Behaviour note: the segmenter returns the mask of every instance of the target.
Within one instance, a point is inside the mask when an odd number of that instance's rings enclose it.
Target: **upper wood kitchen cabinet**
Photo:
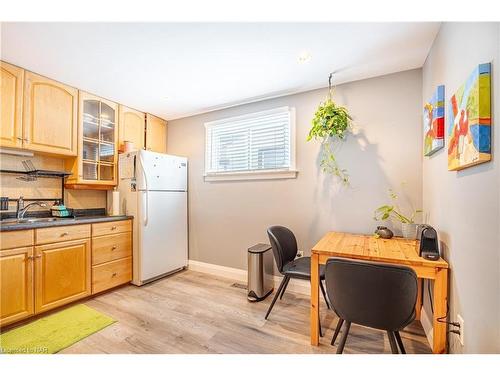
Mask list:
[[[152,151],[162,153],[167,153],[167,122],[161,119],[150,114],[146,114],[146,149]]]
[[[22,112],[23,88],[24,70],[20,68],[4,62],[0,61],[0,100],[1,104],[0,121],[0,147],[9,147],[22,148]]]
[[[118,131],[117,123],[118,115],[118,104],[88,93],[80,91],[79,96],[78,127],[78,157],[67,160],[66,166],[73,173],[68,178],[65,185],[69,188],[98,189],[110,189],[117,184],[116,163],[117,165]]]
[[[43,153],[70,156],[77,156],[77,134],[78,90],[74,88],[26,70],[24,78],[23,125],[23,148]]]
[[[122,105],[119,105],[119,147],[122,147],[125,141],[133,142],[134,148],[138,150],[145,148],[145,113],[137,111]]]

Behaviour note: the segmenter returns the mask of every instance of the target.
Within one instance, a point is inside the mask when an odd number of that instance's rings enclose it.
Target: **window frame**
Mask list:
[[[294,107],[284,106],[267,110],[249,113],[242,115],[229,117],[204,123],[205,129],[205,152],[204,177],[205,181],[230,181],[251,180],[274,179],[281,179],[296,178],[298,171],[296,168],[296,113]],[[289,148],[290,166],[286,168],[281,168],[261,170],[250,170],[219,172],[212,172],[207,170],[207,166],[211,165],[211,150],[208,143],[208,131],[212,128],[235,121],[255,118],[276,113],[284,112],[288,112],[289,118]]]

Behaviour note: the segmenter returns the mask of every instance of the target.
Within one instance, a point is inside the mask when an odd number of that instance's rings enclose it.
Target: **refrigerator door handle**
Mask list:
[[[148,223],[148,191],[146,190],[141,192],[145,194],[145,207],[143,215],[144,218],[143,223],[145,227]]]
[[[139,162],[141,166],[141,170],[143,174],[145,186],[145,191],[143,192],[147,195],[145,197],[146,199],[145,205],[144,220],[144,225],[147,225],[148,221],[148,189],[147,176],[145,172],[144,165],[141,152],[139,151],[138,155],[139,157]]]

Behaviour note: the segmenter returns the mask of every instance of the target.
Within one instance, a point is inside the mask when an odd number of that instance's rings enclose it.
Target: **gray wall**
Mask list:
[[[455,321],[457,312],[465,319],[465,344],[463,348],[454,335],[450,335],[450,348],[452,352],[477,353],[500,352],[500,301],[499,182],[499,136],[494,136],[493,161],[458,172],[447,172],[447,147],[423,162],[423,195],[424,209],[429,215],[430,224],[438,228],[445,256],[451,266],[450,283],[450,318]],[[437,85],[444,83],[446,104],[456,89],[460,86],[479,63],[492,62],[494,84],[492,106],[494,110],[493,123],[500,118],[498,101],[499,83],[500,33],[499,24],[457,23],[447,23],[442,26],[423,68],[423,101],[428,100]],[[426,294],[426,313],[431,316],[428,298]],[[498,133],[498,124],[494,124],[493,135]],[[446,107],[446,121],[450,121],[448,107]]]
[[[340,85],[336,90],[335,100],[349,107],[359,134],[350,137],[338,154],[339,163],[350,172],[352,188],[342,188],[331,176],[325,175],[319,169],[319,142],[305,142],[315,109],[328,92],[322,89],[208,113],[169,122],[168,153],[188,156],[189,160],[189,193],[190,259],[225,266],[246,269],[246,248],[258,242],[268,242],[265,231],[268,226],[275,224],[287,225],[296,234],[299,246],[307,252],[327,230],[371,233],[376,225],[373,218],[373,209],[387,201],[387,188],[399,186],[402,181],[408,183],[407,194],[416,206],[421,206],[422,189],[421,124],[421,69]],[[296,107],[297,139],[297,166],[299,173],[297,179],[233,182],[204,182],[205,122],[285,105]]]

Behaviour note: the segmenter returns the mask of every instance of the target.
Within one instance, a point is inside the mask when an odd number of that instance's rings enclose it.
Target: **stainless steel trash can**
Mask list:
[[[247,299],[252,302],[257,302],[262,300],[272,293],[274,284],[273,275],[273,257],[270,244],[256,244],[248,249],[248,282],[247,287],[248,292]]]

